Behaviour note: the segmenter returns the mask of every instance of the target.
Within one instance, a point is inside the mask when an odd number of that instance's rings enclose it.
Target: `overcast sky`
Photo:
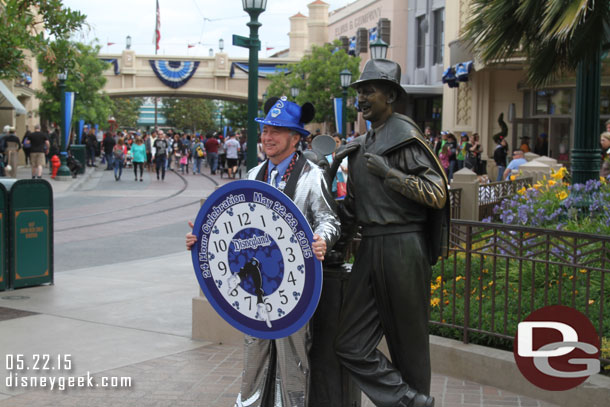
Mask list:
[[[224,51],[233,56],[248,56],[248,49],[231,46],[233,34],[248,36],[250,31],[246,24],[249,20],[248,14],[243,11],[241,0],[159,0],[161,21],[161,37],[159,55],[178,55],[207,56],[210,48],[218,52],[218,39],[223,38],[225,46]],[[86,15],[89,26],[76,36],[79,41],[90,42],[97,38],[102,46],[101,53],[120,53],[125,47],[125,39],[128,35],[132,37],[132,48],[139,54],[154,54],[153,38],[154,37],[156,0],[63,0],[64,6],[80,11]],[[307,5],[314,0],[268,0],[266,11],[261,14],[259,20],[262,24],[258,32],[263,45],[259,57],[263,58],[275,52],[289,47],[288,33],[290,29],[289,17],[299,12],[308,16]],[[355,0],[324,0],[330,5],[329,11],[345,6]],[[115,45],[107,46],[107,42],[115,42]],[[266,47],[273,47],[273,50],[266,51]],[[188,44],[196,46],[189,49]]]

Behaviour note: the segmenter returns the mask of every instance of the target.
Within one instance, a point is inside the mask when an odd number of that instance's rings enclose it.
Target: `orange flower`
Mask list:
[[[436,307],[438,306],[440,302],[440,298],[432,298],[430,302],[431,306]]]

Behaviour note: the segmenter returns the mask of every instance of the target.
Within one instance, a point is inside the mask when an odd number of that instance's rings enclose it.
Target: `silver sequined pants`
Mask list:
[[[309,323],[305,326],[291,336],[275,340],[260,339],[246,335],[244,347],[244,367],[242,378],[241,391],[237,398],[236,407],[306,407],[309,381],[309,370],[308,352],[311,345]]]

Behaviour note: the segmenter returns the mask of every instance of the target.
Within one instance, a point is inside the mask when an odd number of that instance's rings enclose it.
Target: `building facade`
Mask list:
[[[467,82],[460,82],[458,88],[443,87],[443,129],[461,132],[479,132],[485,152],[484,156],[488,156],[488,172],[494,173],[495,169],[492,160],[494,145],[492,137],[501,130],[497,118],[502,112],[508,127],[508,142],[510,150],[518,148],[524,140],[529,146],[531,151],[554,158],[564,164],[569,164],[571,151],[574,144],[574,125],[575,121],[576,83],[575,73],[568,74],[544,89],[533,89],[526,81],[525,60],[515,59],[509,62],[485,65],[469,52],[459,39],[468,20],[469,0],[446,2],[446,16],[456,16],[445,21],[445,32],[446,38],[444,62],[446,67],[473,60],[473,68]],[[607,57],[602,63],[602,79],[600,111],[600,132],[604,122],[610,118],[610,61]]]

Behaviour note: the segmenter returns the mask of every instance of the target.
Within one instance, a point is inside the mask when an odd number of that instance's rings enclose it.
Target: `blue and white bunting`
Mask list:
[[[186,84],[193,75],[197,69],[200,61],[179,61],[157,60],[149,60],[150,65],[158,78],[166,85],[173,88],[178,88]]]

